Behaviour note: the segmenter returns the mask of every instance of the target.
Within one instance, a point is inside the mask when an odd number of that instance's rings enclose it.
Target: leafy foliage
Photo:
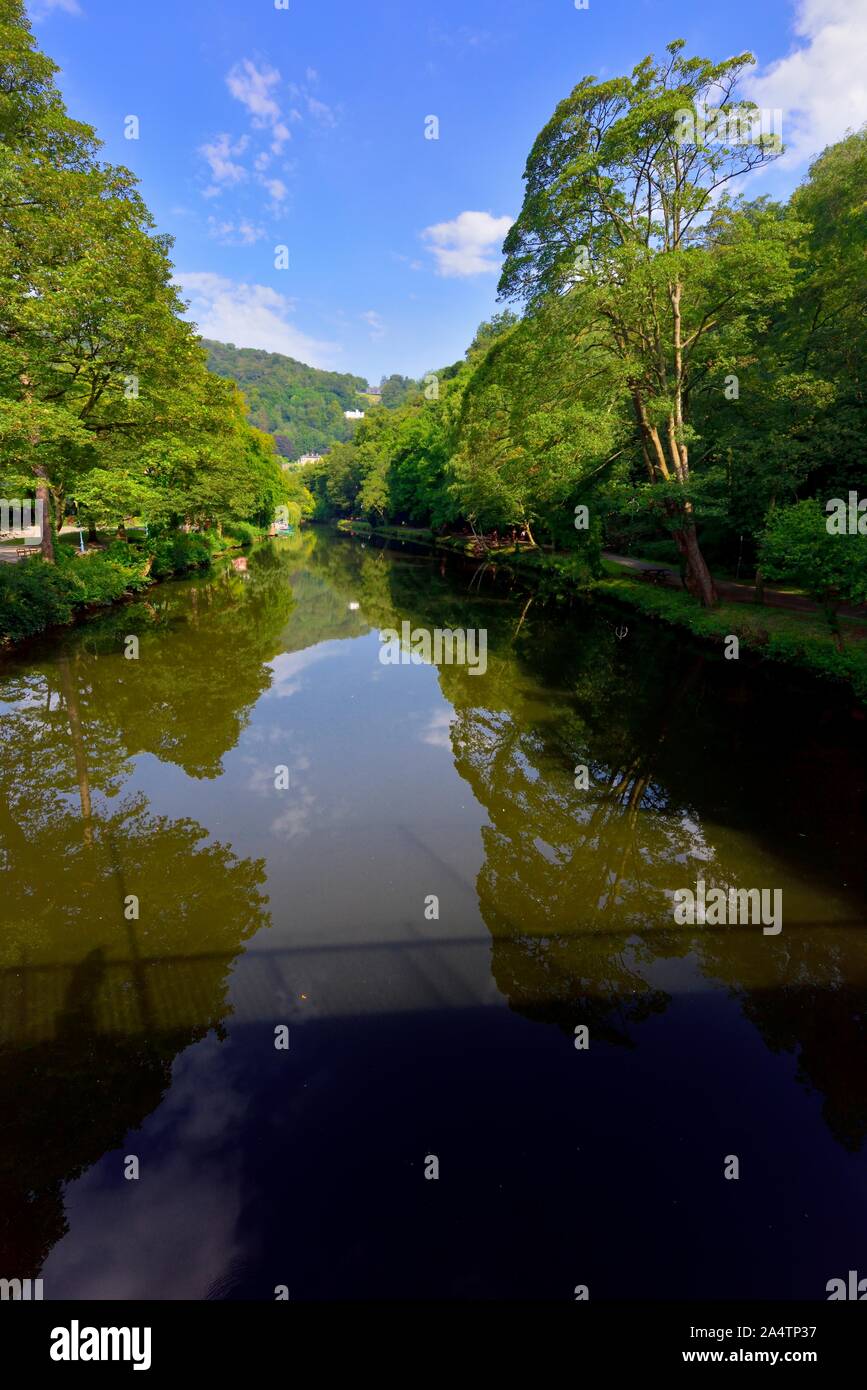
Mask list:
[[[344,411],[359,409],[359,393],[366,390],[367,382],[361,377],[313,368],[284,355],[255,349],[241,349],[211,340],[202,340],[208,353],[208,367],[219,376],[234,380],[242,390],[248,404],[250,421],[257,428],[275,436],[280,455],[292,461],[306,454],[326,451],[332,444],[351,440],[354,426],[344,418]]]
[[[823,605],[834,632],[839,631],[836,615],[837,606],[845,602],[859,604],[867,602],[867,537],[859,532],[838,534],[828,532],[828,517],[816,499],[807,498],[790,507],[771,512],[762,541],[761,554],[763,568],[768,577],[792,580]]]
[[[53,533],[72,499],[88,526],[115,526],[130,514],[163,526],[219,524],[222,519],[265,521],[286,495],[286,483],[271,440],[246,422],[244,400],[236,386],[207,371],[204,351],[182,312],[169,255],[172,240],[157,233],[130,171],[100,162],[95,132],[67,115],[54,81],[56,66],[37,49],[20,0],[0,0],[0,483],[5,497],[35,494],[44,504],[42,554],[53,560]]]

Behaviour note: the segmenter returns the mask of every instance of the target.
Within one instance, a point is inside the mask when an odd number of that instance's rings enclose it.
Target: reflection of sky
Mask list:
[[[266,693],[265,698],[273,697],[284,698],[294,695],[303,688],[301,677],[304,672],[317,663],[339,655],[340,643],[323,643],[301,651],[290,653],[282,653],[266,664],[275,674],[270,690]]]
[[[153,813],[194,819],[242,858],[265,858],[271,926],[252,940],[232,971],[232,1000],[245,1017],[264,1017],[273,1006],[273,993],[298,996],[291,982],[296,974],[308,981],[306,1013],[396,1010],[407,1007],[446,1007],[450,989],[456,999],[488,1000],[499,994],[490,980],[487,933],[478,908],[475,883],[484,856],[480,830],[487,817],[454,766],[449,733],[453,710],[442,698],[435,667],[382,667],[375,632],[350,641],[334,642],[273,658],[274,684],[255,706],[236,747],[223,757],[223,775],[213,780],[188,778],[181,770],[147,755],[137,758],[130,787],[147,792]],[[440,921],[426,921],[423,900],[428,893],[440,896]],[[275,768],[289,768],[289,789],[275,790]]]
[[[451,707],[434,710],[420,737],[424,743],[451,751],[450,729],[454,718],[454,713]]]
[[[676,995],[664,1014],[637,1027],[638,1051],[599,1046],[578,1054],[567,1034],[510,1010],[479,1007],[302,1023],[291,1017],[289,1054],[275,1054],[271,1029],[230,1026],[225,1044],[210,1038],[180,1055],[164,1103],[117,1149],[64,1189],[70,1232],[58,1242],[43,1268],[46,1298],[199,1298],[232,1294],[269,1300],[277,1283],[286,1283],[292,1297],[568,1296],[580,1272],[602,1296],[624,1298],[651,1287],[662,1297],[688,1297],[698,1285],[712,1297],[823,1297],[826,1279],[850,1267],[853,1216],[863,1211],[862,1162],[834,1141],[820,1117],[821,1098],[795,1083],[796,1057],[769,1048],[723,992]],[[420,1175],[425,1153],[441,1157],[442,1182],[428,1189]],[[743,1181],[729,1185],[722,1180],[723,1157],[739,1154]],[[125,1155],[139,1156],[142,1176],[131,1183],[122,1176]],[[682,961],[668,975],[689,972]]]
[[[176,769],[147,758],[139,758],[133,785],[146,791],[156,814],[189,815],[207,827],[215,839],[229,838],[239,857],[270,855],[270,840],[284,841],[286,827],[327,836],[337,824],[363,834],[377,827],[450,821],[456,814],[478,830],[484,818],[449,757],[444,759],[451,713],[440,692],[436,670],[428,667],[383,668],[378,661],[379,645],[374,633],[351,642],[332,643],[275,658],[270,664],[276,675],[272,689],[257,703],[236,748],[225,754],[223,775],[215,781],[189,779]],[[274,790],[274,769],[284,764],[290,771],[288,792]],[[479,841],[466,859],[466,874],[473,877],[478,865]]]
[[[216,1275],[231,1265],[239,1250],[238,1220],[242,1202],[235,1156],[225,1147],[244,1119],[245,1099],[213,1073],[221,1071],[220,1044],[211,1037],[180,1054],[173,1067],[173,1084],[160,1107],[138,1129],[127,1136],[125,1149],[110,1153],[65,1189],[65,1203],[71,1234],[56,1245],[43,1270],[47,1295],[53,1299],[202,1299]],[[140,1158],[140,1179],[124,1179],[124,1158],[131,1153]],[[75,1238],[80,1231],[87,1231],[86,1241]]]

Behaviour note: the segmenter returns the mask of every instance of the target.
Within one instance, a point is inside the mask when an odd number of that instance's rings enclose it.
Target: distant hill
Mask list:
[[[367,401],[359,401],[359,393],[367,391],[367,381],[361,377],[316,369],[281,354],[255,349],[240,348],[204,338],[210,369],[217,375],[235,380],[243,391],[248,403],[250,420],[257,427],[275,436],[279,452],[288,459],[295,459],[307,453],[325,453],[333,442],[346,441],[352,437],[354,426],[344,419],[344,411],[367,407]]]

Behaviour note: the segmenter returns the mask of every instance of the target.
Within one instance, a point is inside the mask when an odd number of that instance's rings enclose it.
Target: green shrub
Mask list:
[[[152,557],[151,577],[156,580],[176,574],[186,573],[209,566],[212,556],[213,543],[205,534],[193,532],[179,532],[156,537],[149,537],[142,544],[135,547],[139,552]]]
[[[233,521],[223,524],[223,534],[225,538],[239,542],[241,546],[245,548],[256,544],[261,538],[261,532],[255,525],[242,521]]]
[[[576,592],[590,586],[603,573],[601,553],[592,541],[587,544],[574,548],[564,553],[552,554],[539,550],[521,550],[509,555],[505,563],[523,577],[531,578],[541,598],[568,601],[575,597]]]
[[[18,563],[0,565],[0,643],[16,642],[56,625],[70,622],[76,610],[112,604],[125,596],[145,590],[154,580],[207,567],[212,560],[213,540],[203,533],[173,533],[158,537],[148,537],[141,544],[115,540],[103,550],[80,555],[73,546],[59,545],[56,551],[57,565],[48,565],[36,556]]]
[[[779,508],[770,513],[761,545],[761,563],[767,578],[793,580],[827,609],[843,603],[861,604],[867,601],[867,538],[857,530],[850,534],[829,531],[830,520],[817,499],[811,497],[786,508]]]
[[[57,566],[68,586],[71,599],[76,606],[106,605],[116,601],[128,593],[140,591],[148,585],[145,559],[123,542],[116,542],[103,551],[81,555],[57,552]]]
[[[15,564],[0,564],[0,640],[16,642],[40,632],[53,625],[68,623],[73,616],[73,603],[68,582],[61,571],[37,558],[31,558]]]

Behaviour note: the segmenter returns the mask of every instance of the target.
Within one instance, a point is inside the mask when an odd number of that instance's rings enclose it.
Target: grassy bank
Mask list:
[[[850,621],[839,619],[844,641],[843,651],[838,648],[821,614],[802,613],[754,604],[722,602],[714,609],[703,609],[690,595],[676,590],[653,586],[640,580],[619,574],[606,576],[592,583],[592,592],[610,598],[647,616],[690,631],[693,635],[721,646],[730,635],[737,635],[741,649],[754,652],[765,658],[808,669],[821,676],[844,681],[850,684],[861,702],[867,703],[867,641],[862,637],[847,637],[847,630],[856,626]]]
[[[867,705],[867,639],[855,633],[861,630],[859,623],[840,617],[844,645],[840,652],[822,615],[742,602],[723,602],[713,609],[702,608],[690,595],[679,590],[653,585],[603,560],[595,563],[586,552],[554,553],[524,548],[500,548],[486,557],[478,555],[474,538],[461,535],[438,537],[401,527],[376,528],[363,523],[340,523],[339,530],[389,539],[423,541],[428,537],[435,548],[512,572],[546,599],[565,602],[580,596],[594,595],[632,609],[649,618],[688,630],[691,634],[722,648],[727,637],[738,636],[740,648],[768,659],[810,670],[817,675],[849,683],[859,700]]]
[[[343,519],[335,523],[339,533],[358,537],[371,536],[389,540],[408,541],[425,544],[432,544],[435,538],[433,530],[403,526],[374,526],[367,522]]]
[[[13,564],[0,564],[0,649],[5,649],[56,626],[66,625],[90,610],[116,603],[143,591],[158,581],[208,568],[218,555],[252,543],[260,537],[254,527],[227,528],[221,537],[214,533],[179,533],[133,541],[114,541],[103,548],[79,555],[72,544],[62,542],[56,545],[57,564],[47,564],[38,554]]]

